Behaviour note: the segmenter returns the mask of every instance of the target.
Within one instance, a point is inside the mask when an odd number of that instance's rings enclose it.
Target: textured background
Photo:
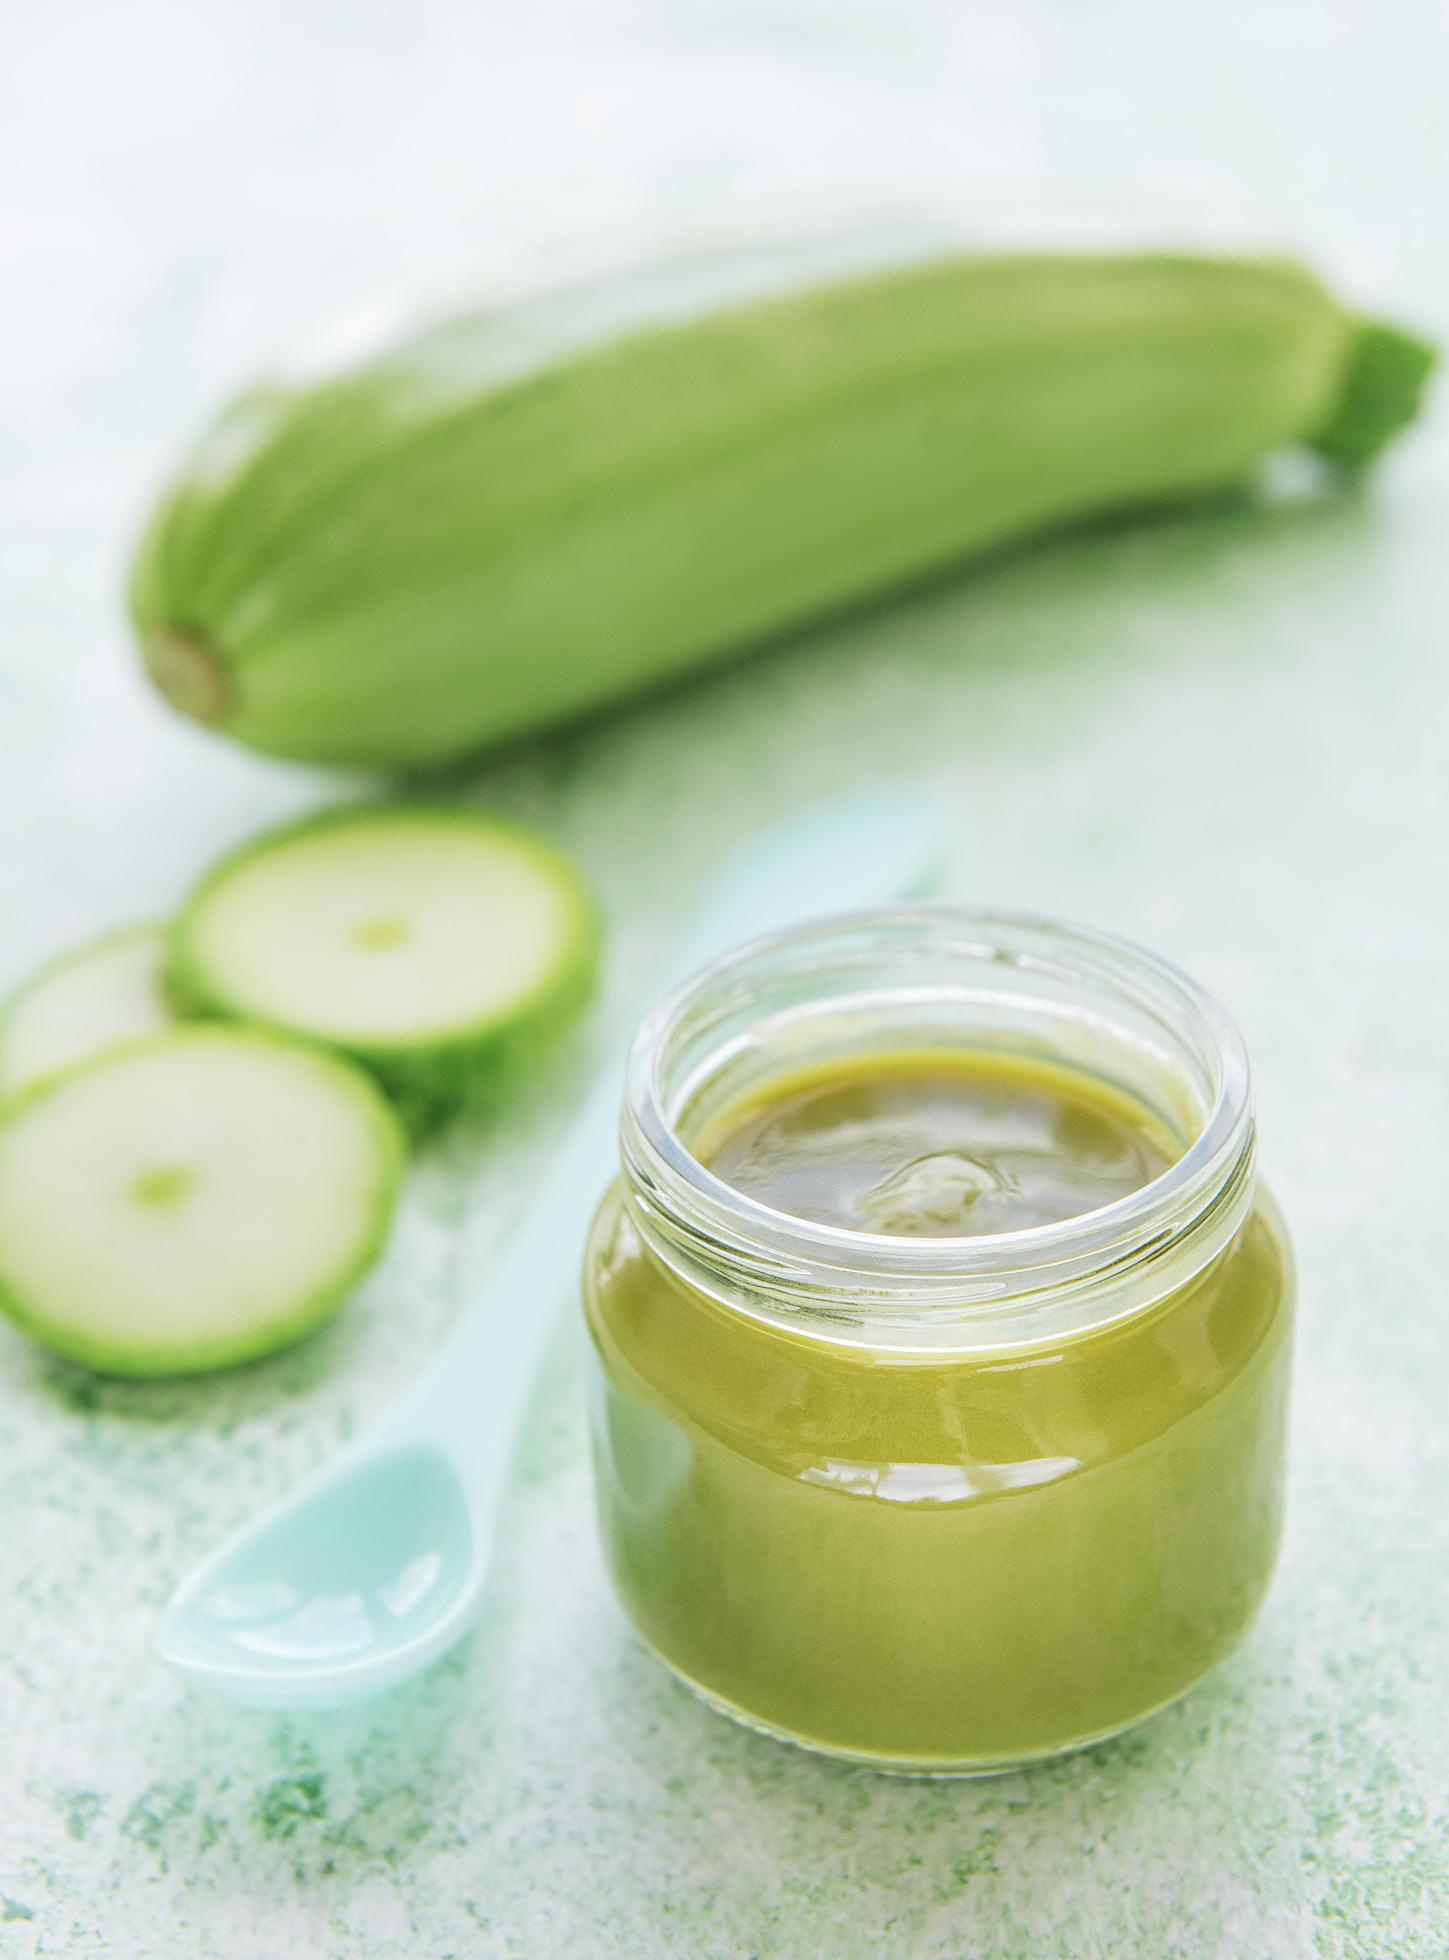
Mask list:
[[[0,1333],[0,1954],[187,1960],[439,1960],[446,1955],[1142,1960],[1425,1960],[1445,1953],[1446,1539],[1446,744],[1449,722],[1443,418],[1399,451],[1370,493],[1222,510],[1061,546],[477,773],[467,791],[540,823],[585,860],[614,926],[610,991],[595,1024],[527,1103],[424,1165],[388,1265],[333,1329],[294,1354],[228,1380],[140,1389],[95,1383]],[[540,1400],[492,1611],[476,1639],[412,1691],[344,1719],[282,1722],[188,1699],[145,1655],[152,1613],[192,1557],[331,1448],[433,1343],[564,1122],[586,1056],[620,1034],[672,916],[726,839],[845,778],[930,770],[956,792],[955,892],[1071,913],[1146,938],[1213,984],[1240,1016],[1256,1058],[1267,1163],[1300,1245],[1303,1303],[1288,1545],[1269,1609],[1243,1654],[1185,1704],[1127,1740],[1030,1776],[959,1787],[873,1781],[740,1734],[696,1706],[632,1646],[608,1597],[592,1540],[574,1348],[565,1340]],[[459,271],[511,240],[732,191],[907,169],[963,178],[988,205],[1033,195],[1236,211],[1310,249],[1361,294],[1442,328],[1449,310],[1443,231],[1449,32],[1434,0],[1222,0],[1213,5],[1025,0],[998,10],[916,0],[535,0],[526,8],[223,0],[22,3],[5,10],[0,106],[0,981],[80,933],[164,908],[216,849],[336,787],[229,751],[169,719],[137,681],[116,602],[127,542],[149,489],[200,412],[270,349],[376,287]]]

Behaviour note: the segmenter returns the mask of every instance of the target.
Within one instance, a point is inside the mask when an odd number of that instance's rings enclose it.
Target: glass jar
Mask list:
[[[1134,945],[1052,920],[996,911],[918,906],[837,919],[751,944],[699,973],[646,1018],[631,1051],[622,1124],[623,1177],[605,1199],[590,1239],[584,1293],[594,1359],[591,1415],[601,1536],[619,1598],[643,1640],[674,1673],[723,1713],[807,1747],[885,1769],[956,1774],[992,1772],[1089,1745],[1176,1700],[1235,1647],[1264,1597],[1279,1540],[1292,1295],[1291,1256],[1279,1216],[1258,1181],[1246,1052],[1230,1018],[1188,978]],[[1181,1146],[1168,1170],[1129,1195],[1076,1218],[995,1235],[919,1238],[852,1231],[785,1215],[724,1184],[691,1154],[690,1141],[724,1109],[803,1067],[870,1055],[968,1049],[1069,1069],[1133,1100]]]

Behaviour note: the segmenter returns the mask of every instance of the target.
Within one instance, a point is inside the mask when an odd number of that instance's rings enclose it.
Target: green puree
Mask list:
[[[807,1744],[892,1766],[984,1769],[1028,1761],[1109,1734],[1174,1699],[1227,1654],[1250,1622],[1268,1582],[1279,1531],[1291,1285],[1285,1239],[1265,1200],[1216,1262],[1143,1311],[1112,1326],[1018,1348],[885,1350],[802,1321],[786,1329],[721,1305],[677,1279],[641,1243],[616,1188],[595,1223],[585,1300],[598,1361],[594,1425],[603,1541],[620,1596],[643,1637],[680,1676],[730,1711]],[[1006,1232],[1073,1216],[1124,1196],[1164,1170],[1179,1146],[1140,1108],[1087,1077],[1009,1057],[892,1055],[788,1077],[684,1139],[717,1176],[769,1207],[850,1230],[937,1237]]]
[[[984,1055],[906,1055],[875,1056],[848,1068],[824,1065],[775,1083],[769,1094],[737,1106],[693,1141],[694,1154],[721,1178],[751,1198],[797,1217],[861,1232],[910,1236],[982,1235],[1024,1229],[1081,1215],[1136,1190],[1166,1169],[1177,1153],[1172,1139],[1128,1100],[1049,1064]]]

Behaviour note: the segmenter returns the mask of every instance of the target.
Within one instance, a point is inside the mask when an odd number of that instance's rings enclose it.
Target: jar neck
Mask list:
[[[833,919],[751,943],[700,972],[662,1002],[643,1022],[630,1053],[621,1134],[626,1205],[645,1244],[683,1283],[727,1308],[808,1338],[902,1354],[1028,1348],[1079,1336],[1148,1310],[1220,1257],[1241,1228],[1254,1200],[1255,1137],[1244,1043],[1224,1010],[1176,969],[1123,940],[1032,915],[949,906],[912,906]],[[920,1238],[853,1231],[781,1213],[724,1183],[692,1154],[689,1139],[722,1110],[790,1072],[872,1054],[965,1049],[1053,1062],[1125,1093],[1180,1141],[1181,1153],[1161,1176],[1119,1200],[1078,1217],[1004,1234]]]

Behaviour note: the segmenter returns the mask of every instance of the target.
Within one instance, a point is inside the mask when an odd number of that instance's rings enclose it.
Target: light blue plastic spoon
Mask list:
[[[420,1374],[339,1457],[289,1498],[229,1539],[185,1579],[165,1610],[154,1638],[157,1655],[180,1674],[250,1704],[279,1708],[330,1707],[387,1690],[434,1660],[457,1641],[477,1615],[489,1569],[497,1515],[530,1389],[564,1299],[575,1294],[590,1217],[616,1167],[622,1065],[605,1069],[562,1143],[532,1205],[482,1289]],[[923,893],[937,868],[943,828],[939,806],[929,794],[894,788],[816,805],[748,843],[710,887],[661,976],[660,993],[738,942],[814,917]]]

